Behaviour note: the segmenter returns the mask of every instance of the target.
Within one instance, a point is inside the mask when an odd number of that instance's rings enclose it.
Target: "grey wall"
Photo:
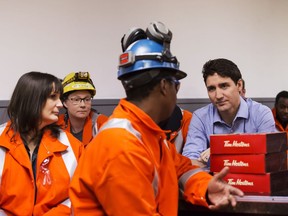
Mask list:
[[[113,110],[119,101],[120,100],[114,99],[94,99],[92,103],[93,108],[94,108],[99,111],[99,112],[109,116],[113,111]],[[192,112],[197,109],[204,106],[209,103],[209,99],[178,99],[178,103],[181,108],[186,109]],[[9,101],[0,101],[0,123],[6,122],[8,118],[6,113],[6,109],[8,105]],[[271,108],[274,106],[274,98],[252,98],[255,100]]]

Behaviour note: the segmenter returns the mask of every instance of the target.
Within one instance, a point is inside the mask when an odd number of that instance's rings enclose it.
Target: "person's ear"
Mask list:
[[[67,109],[66,100],[64,100],[63,102],[62,100],[63,107]]]
[[[243,87],[243,83],[242,79],[240,79],[236,82],[238,83],[236,84],[239,91],[240,92],[241,91]]]
[[[160,91],[163,95],[169,94],[168,93],[168,86],[169,82],[168,84],[167,80],[163,79],[162,78],[159,85]]]

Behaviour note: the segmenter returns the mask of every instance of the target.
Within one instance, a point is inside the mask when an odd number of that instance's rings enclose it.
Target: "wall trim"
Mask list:
[[[92,103],[92,107],[99,111],[99,112],[104,114],[106,115],[110,115],[113,111],[113,110],[117,105],[119,101],[119,99],[93,99]],[[210,102],[208,98],[181,98],[176,101],[181,108],[186,109],[192,112],[199,108],[204,106],[208,104]],[[273,108],[275,99],[273,98],[251,98],[254,100],[268,106],[269,108]],[[9,103],[9,100],[0,100],[0,123],[2,118],[3,120],[3,115],[5,116],[6,112],[5,112],[7,107]]]

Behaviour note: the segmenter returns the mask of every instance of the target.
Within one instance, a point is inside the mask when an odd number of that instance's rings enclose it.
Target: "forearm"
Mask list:
[[[189,126],[189,129],[187,134],[186,141],[184,146],[182,155],[183,155],[191,159],[198,159],[203,151],[207,149],[207,143],[208,145],[209,141],[207,138],[208,134],[207,136],[206,130],[203,124],[198,117],[198,116],[194,115]]]
[[[205,139],[205,135],[197,135],[195,132],[188,137],[183,149],[182,156],[183,154],[186,158],[187,157],[192,160],[197,160],[202,152],[207,149],[207,142]]]

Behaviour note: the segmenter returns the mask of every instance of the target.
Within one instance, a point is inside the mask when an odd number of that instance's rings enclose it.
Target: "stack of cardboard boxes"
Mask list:
[[[211,155],[210,162],[210,172],[219,172],[222,168],[226,166],[230,168],[230,172],[224,179],[231,185],[241,189],[246,195],[288,195],[288,180],[287,157],[287,136],[285,132],[281,132],[277,133],[245,134],[232,134],[210,135],[210,151]]]

